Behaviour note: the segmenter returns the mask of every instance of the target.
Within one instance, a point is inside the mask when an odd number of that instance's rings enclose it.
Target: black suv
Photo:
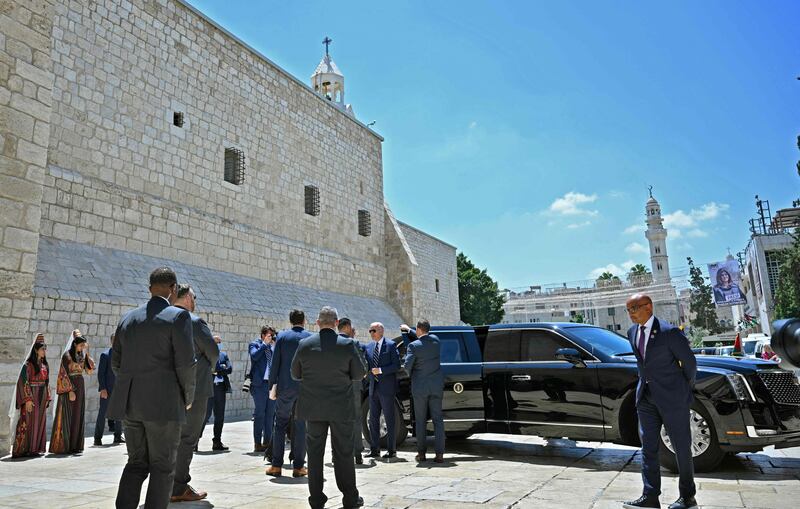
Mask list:
[[[639,446],[634,396],[638,375],[635,357],[626,338],[602,328],[576,323],[533,323],[470,327],[466,326],[434,327],[432,331],[441,341],[445,389],[443,405],[445,426],[448,436],[460,436],[488,432],[537,435],[543,437],[564,437],[576,440],[600,441]],[[772,362],[748,358],[698,356],[695,398],[691,411],[692,447],[696,471],[709,471],[717,466],[726,453],[758,451],[770,445],[780,448],[800,446],[800,387],[797,376]],[[399,445],[412,427],[413,412],[408,377],[400,377],[396,416],[405,420],[407,427],[397,426]],[[667,435],[662,432],[661,464],[674,472],[677,468]],[[363,429],[368,432],[368,403],[365,398]],[[404,352],[407,336],[396,339]]]

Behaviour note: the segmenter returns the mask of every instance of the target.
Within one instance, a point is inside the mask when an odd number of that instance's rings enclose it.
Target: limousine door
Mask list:
[[[521,330],[520,361],[510,365],[507,379],[509,403],[509,422],[512,432],[537,435],[547,437],[568,437],[577,439],[604,440],[604,424],[597,370],[592,356],[582,351],[573,343],[554,331],[543,329]],[[562,348],[577,348],[585,361],[584,366],[578,366],[555,358],[556,351]]]
[[[451,434],[468,434],[486,432],[483,399],[483,391],[481,377],[481,363],[469,361],[462,331],[435,331],[440,340],[440,360],[445,378],[442,405],[444,422],[446,431]],[[432,422],[427,425],[432,430]]]

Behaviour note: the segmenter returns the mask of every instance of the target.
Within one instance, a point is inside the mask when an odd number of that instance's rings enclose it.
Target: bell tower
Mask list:
[[[325,46],[325,54],[311,77],[311,85],[315,92],[321,95],[329,101],[335,106],[349,115],[353,116],[353,111],[351,105],[345,103],[345,94],[344,77],[332,59],[329,53],[329,46],[332,41],[328,36],[322,42]]]
[[[646,222],[647,226],[646,235],[649,244],[651,263],[651,269],[655,283],[669,283],[671,278],[668,263],[668,257],[666,243],[667,231],[663,226],[663,221],[659,204],[652,194],[652,186],[649,186],[650,197],[646,204]]]

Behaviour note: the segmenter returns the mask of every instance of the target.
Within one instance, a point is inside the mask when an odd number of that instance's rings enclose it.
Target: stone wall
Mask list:
[[[41,210],[42,184],[44,177],[50,128],[53,78],[50,52],[53,11],[53,2],[49,0],[16,1],[0,0],[0,408],[4,417],[11,402],[21,360],[32,341],[28,326],[33,300],[34,273],[37,262]],[[10,443],[9,419],[0,417],[0,450],[6,451]]]
[[[416,265],[413,270],[413,300],[412,321],[425,317],[434,325],[451,325],[460,323],[458,284],[456,264],[456,248],[407,224],[399,222],[400,229],[413,255]]]
[[[389,207],[385,204],[385,245],[387,276],[387,299],[400,314],[405,322],[409,324],[414,321],[414,299],[413,282],[417,263],[400,226]]]
[[[59,1],[53,31],[53,125],[42,209],[41,234],[51,237],[164,258],[180,257],[193,264],[252,277],[383,298],[385,291],[381,139],[184,3],[175,0],[143,1]],[[224,181],[224,154],[227,147],[243,149],[247,165],[244,183],[238,186]],[[304,214],[304,188],[308,184],[320,189],[320,215]],[[371,212],[371,236],[358,235],[358,209]],[[184,113],[184,127],[173,126],[174,112]]]

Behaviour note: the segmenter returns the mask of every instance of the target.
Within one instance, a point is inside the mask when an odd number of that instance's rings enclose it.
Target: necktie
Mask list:
[[[271,346],[268,346],[266,350],[267,367],[264,376],[264,380],[268,380],[271,367],[272,360],[273,354]]]
[[[380,352],[381,342],[377,343],[374,349],[372,362],[373,360],[373,367],[378,367],[378,365],[380,354]]]
[[[645,333],[646,327],[643,325],[640,326],[640,331],[638,345],[638,349],[641,356],[643,360],[645,356]]]

